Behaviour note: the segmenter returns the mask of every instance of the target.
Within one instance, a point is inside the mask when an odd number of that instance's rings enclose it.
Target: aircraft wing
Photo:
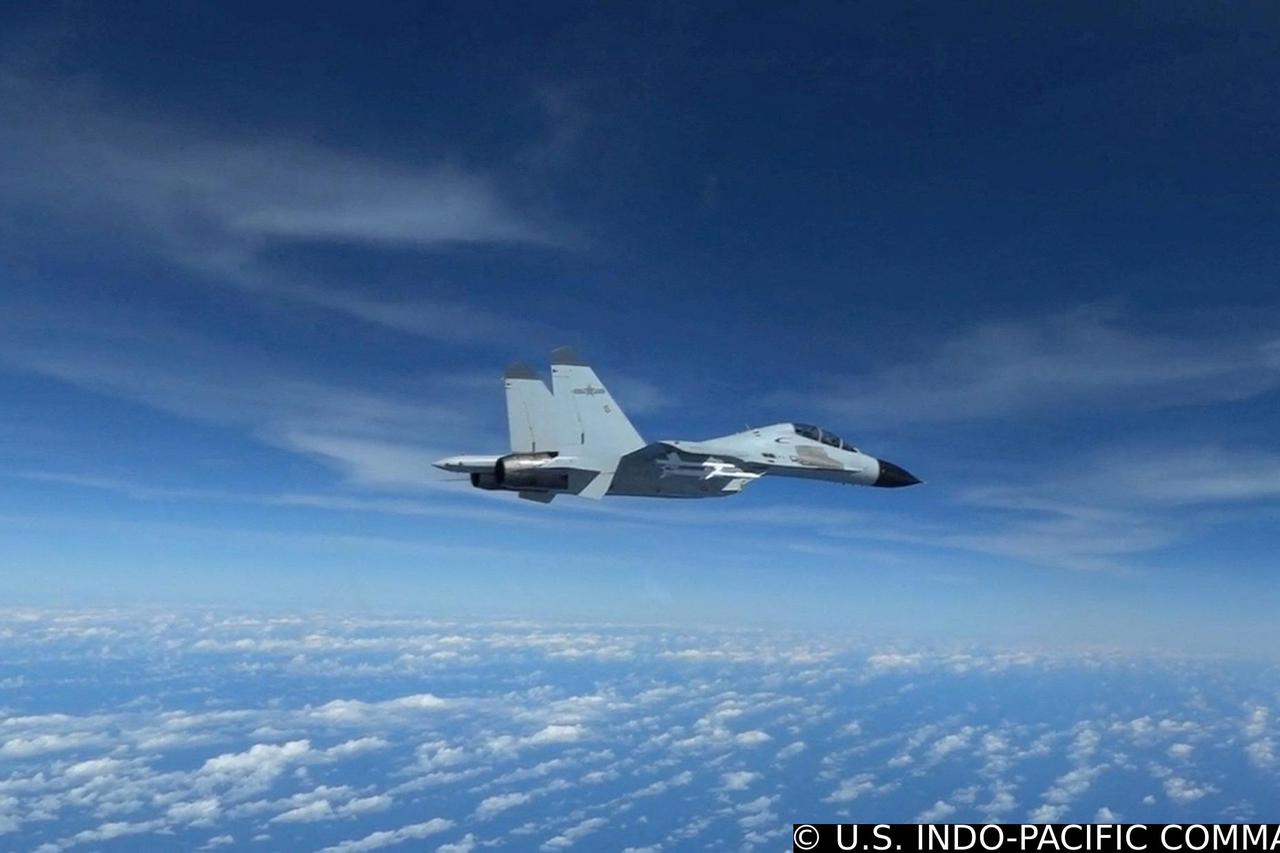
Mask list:
[[[709,448],[697,448],[686,442],[656,442],[647,446],[643,453],[658,470],[660,479],[681,478],[698,481],[709,481],[717,486],[719,491],[738,492],[750,483],[764,475],[766,470],[728,453],[713,451]]]

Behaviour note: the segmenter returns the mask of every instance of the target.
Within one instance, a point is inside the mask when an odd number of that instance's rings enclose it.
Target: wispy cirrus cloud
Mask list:
[[[148,236],[162,239],[167,250],[195,265],[247,259],[275,238],[427,247],[451,243],[520,243],[552,245],[559,241],[545,220],[521,213],[484,172],[440,157],[429,163],[389,163],[282,136],[239,137],[207,128],[142,114],[116,103],[100,91],[6,73],[0,74],[0,109],[5,117],[0,136],[9,153],[2,166],[10,203],[26,202],[58,214],[111,224],[123,216]]]
[[[1280,326],[1257,328],[1256,321],[1218,330],[1190,322],[1178,333],[1143,330],[1126,321],[1120,312],[1109,307],[1089,306],[1040,318],[984,322],[948,339],[923,345],[917,356],[862,374],[839,378],[815,390],[810,399],[852,422],[884,424],[955,421],[1029,415],[1087,406],[1110,408],[1151,408],[1241,400],[1280,387]]]
[[[478,394],[479,388],[459,387],[451,374],[416,377],[412,388],[390,384],[355,386],[281,364],[251,350],[233,347],[176,327],[156,328],[145,314],[120,309],[89,320],[63,317],[46,310],[7,313],[0,320],[0,363],[12,369],[51,378],[88,391],[140,403],[168,415],[236,428],[267,444],[304,455],[333,466],[360,485],[415,489],[438,478],[429,463],[479,431],[456,401]]]
[[[537,334],[540,330],[531,321],[502,315],[458,302],[418,296],[400,299],[372,296],[296,282],[258,271],[250,275],[254,286],[266,289],[272,296],[336,312],[376,326],[445,343],[482,342],[500,340],[517,340]]]
[[[958,530],[937,537],[938,544],[1029,563],[1081,570],[1114,570],[1126,567],[1125,558],[1156,551],[1177,541],[1185,533],[1172,523],[1132,513],[1114,512],[1092,512],[1082,518],[1072,507],[1061,511],[1047,511],[1029,516],[1000,517],[986,524],[983,530]]]
[[[0,65],[0,177],[6,191],[0,199],[0,216],[11,222],[10,235],[27,253],[45,245],[59,253],[127,250],[139,256],[161,258],[205,279],[221,281],[276,298],[329,310],[398,331],[451,342],[529,330],[526,323],[428,293],[392,300],[324,288],[273,269],[265,256],[274,248],[287,243],[321,243],[429,250],[472,244],[559,247],[573,241],[564,227],[511,198],[495,174],[442,153],[426,162],[393,162],[278,133],[241,134],[140,111],[85,83],[33,77]],[[34,221],[58,224],[51,234],[28,224]]]
[[[349,483],[370,489],[417,490],[440,482],[430,462],[457,447],[503,446],[500,435],[478,442],[479,427],[463,413],[492,392],[469,379],[460,386],[455,374],[416,377],[413,388],[347,386],[291,373],[284,367],[175,329],[156,331],[134,313],[120,311],[110,322],[69,323],[42,316],[9,315],[0,321],[7,335],[0,347],[0,360],[90,390],[137,401],[182,417],[237,426],[262,441],[318,461],[342,474]],[[975,487],[958,492],[960,516],[945,520],[915,518],[880,510],[813,511],[807,506],[696,506],[567,504],[567,521],[585,516],[630,525],[780,528],[810,533],[820,545],[855,539],[993,555],[1023,562],[1088,570],[1120,568],[1135,556],[1161,551],[1214,520],[1171,516],[1178,508],[1213,503],[1251,504],[1280,497],[1280,457],[1266,449],[1211,446],[1147,448],[1136,454],[1124,446],[1080,456],[1056,472],[1040,470],[1023,482]],[[254,502],[431,517],[493,517],[482,509],[304,494],[248,496]],[[55,472],[63,481],[133,493],[145,497],[236,500],[238,496],[105,482],[99,473]]]
[[[1074,487],[1093,499],[1126,500],[1160,506],[1182,506],[1216,504],[1233,504],[1280,499],[1280,453],[1254,447],[1232,447],[1210,444],[1148,449],[1141,453],[1130,451],[1112,451],[1102,454],[1097,465],[1090,474],[1075,481]]]
[[[1118,509],[1152,510],[1186,506],[1272,502],[1280,498],[1280,453],[1254,446],[1231,447],[1219,444],[1109,447],[1075,460],[1072,465],[1035,483],[979,487],[960,492],[964,502],[1013,510],[1038,510],[1083,519],[1110,515]]]
[[[481,523],[525,523],[548,524],[547,518],[529,512],[530,508],[513,499],[488,501],[483,505],[460,504],[455,502],[402,497],[357,497],[344,495],[288,492],[243,492],[162,486],[110,477],[90,476],[53,471],[23,471],[11,475],[22,479],[77,488],[108,492],[141,501],[190,501],[245,504],[249,506],[295,508],[340,513],[369,513],[427,519],[448,519]],[[455,484],[466,486],[465,480],[410,479],[407,472],[399,481],[404,489],[410,486],[423,490]],[[412,544],[370,537],[352,537],[349,541],[353,546],[363,543],[373,547],[380,543],[393,547],[406,547]]]
[[[1230,448],[1218,445],[1128,448],[1114,447],[1089,454],[1054,472],[1025,483],[981,486],[959,492],[959,502],[991,516],[985,529],[945,533],[939,540],[955,546],[1041,563],[1048,563],[1083,569],[1114,568],[1123,565],[1122,558],[1156,551],[1223,522],[1267,511],[1280,499],[1280,454],[1254,447]],[[1222,514],[1210,515],[1202,511],[1208,507],[1220,508]]]

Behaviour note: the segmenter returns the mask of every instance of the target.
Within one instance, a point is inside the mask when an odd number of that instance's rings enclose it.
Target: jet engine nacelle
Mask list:
[[[496,488],[521,491],[564,491],[568,489],[568,473],[564,471],[546,470],[546,466],[558,455],[553,452],[547,453],[520,453],[507,455],[497,460],[494,476],[495,485],[488,488]]]
[[[496,474],[484,472],[473,472],[469,474],[472,487],[488,490],[497,490],[502,488],[498,481]]]
[[[472,471],[469,476],[472,487],[488,490],[542,491],[565,491],[568,487],[568,474],[563,471],[549,471],[544,468],[558,454],[554,453],[527,453],[523,454],[512,454],[497,459],[491,471]]]

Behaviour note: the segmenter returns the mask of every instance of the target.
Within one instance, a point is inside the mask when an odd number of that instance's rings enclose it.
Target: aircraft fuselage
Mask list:
[[[701,441],[671,440],[645,443],[590,367],[564,347],[553,354],[553,391],[527,367],[514,364],[505,374],[512,452],[505,455],[462,455],[439,460],[434,464],[443,470],[468,474],[473,485],[481,489],[517,491],[524,498],[545,502],[564,492],[594,499],[614,495],[672,498],[722,497],[735,494],[761,476],[772,475],[878,487],[902,487],[921,482],[904,469],[861,451],[831,432],[807,424],[781,423]]]

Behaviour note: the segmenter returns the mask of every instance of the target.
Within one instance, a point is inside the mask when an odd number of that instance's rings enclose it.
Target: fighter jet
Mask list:
[[[597,500],[607,495],[670,498],[730,497],[766,474],[856,485],[902,487],[922,482],[901,467],[866,454],[830,431],[803,423],[780,423],[702,441],[672,440],[645,442],[595,373],[570,347],[553,350],[551,389],[527,365],[513,364],[504,374],[511,453],[499,455],[460,455],[435,461],[436,468],[469,475],[471,485],[479,489],[516,491],[520,498],[546,503],[564,493]]]

